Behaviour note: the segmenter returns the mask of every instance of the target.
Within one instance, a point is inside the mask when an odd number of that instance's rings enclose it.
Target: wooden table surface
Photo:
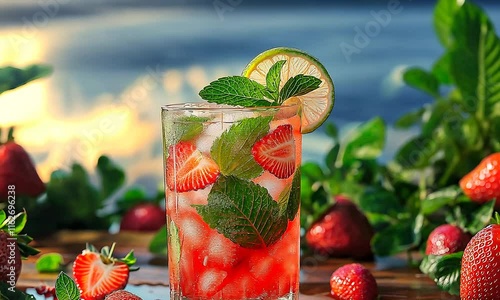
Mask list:
[[[165,258],[151,255],[147,249],[153,234],[125,232],[114,235],[101,232],[79,231],[62,231],[48,238],[37,240],[35,246],[42,251],[41,254],[55,252],[62,254],[66,262],[70,263],[85,246],[86,242],[93,243],[97,248],[117,242],[115,253],[118,257],[124,255],[133,248],[138,260],[139,271],[131,273],[128,289],[135,292],[145,300],[162,299],[168,299],[168,272]],[[439,290],[432,280],[423,275],[416,269],[408,268],[404,260],[393,258],[370,262],[360,262],[371,270],[376,279],[379,289],[380,299],[460,299]],[[329,299],[329,278],[332,272],[341,265],[353,262],[346,259],[326,259],[319,257],[310,257],[302,260],[300,294],[300,300]],[[22,289],[28,289],[29,292],[33,292],[32,288],[44,284],[53,285],[58,274],[39,274],[35,268],[36,256],[23,262],[23,268],[17,286]]]

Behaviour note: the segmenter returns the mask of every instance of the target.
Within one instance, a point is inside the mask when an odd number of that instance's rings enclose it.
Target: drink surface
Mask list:
[[[168,242],[170,281],[173,299],[296,299],[298,293],[299,275],[299,243],[300,219],[298,215],[299,203],[301,140],[301,122],[296,105],[258,109],[198,110],[183,109],[163,112],[166,165],[166,187]]]

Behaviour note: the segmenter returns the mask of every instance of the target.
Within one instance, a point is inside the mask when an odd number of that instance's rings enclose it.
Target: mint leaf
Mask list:
[[[287,225],[287,219],[280,216],[280,209],[277,202],[274,201],[266,189],[252,182],[243,180],[230,176],[229,177],[221,176],[216,182],[212,188],[208,197],[208,205],[203,205],[195,206],[196,210],[210,227],[215,229],[229,239],[243,247],[248,248],[264,248],[274,243],[282,236],[286,229]]]
[[[199,135],[203,131],[204,127],[203,123],[208,121],[211,119],[207,117],[191,116],[184,116],[186,117],[176,118],[174,121],[175,124],[173,134],[176,139],[175,144],[179,141],[188,141],[193,139]]]
[[[295,217],[299,209],[300,205],[300,188],[301,178],[300,169],[297,169],[292,180],[291,184],[287,184],[283,191],[279,194],[278,202],[280,209],[280,214],[286,216],[291,222]]]
[[[46,253],[41,256],[37,260],[35,266],[37,271],[41,273],[50,273],[59,272],[64,264],[64,260],[61,254],[57,253]]]
[[[0,94],[6,91],[14,89],[26,84],[31,81],[48,76],[52,73],[53,70],[52,67],[45,65],[32,65],[21,69],[13,67],[6,67],[0,68]]]
[[[290,78],[285,84],[281,90],[279,94],[279,103],[281,103],[287,99],[291,98],[291,97],[304,95],[318,88],[321,84],[321,80],[313,76],[300,74]]]
[[[211,149],[211,156],[218,165],[222,174],[227,176],[232,175],[244,179],[253,179],[262,173],[262,168],[253,158],[251,151],[253,144],[269,132],[269,123],[273,117],[257,117],[244,119],[238,123],[233,125],[218,138],[214,142]]]
[[[79,300],[80,298],[80,292],[76,284],[68,275],[63,272],[61,272],[57,278],[55,284],[56,295],[58,299],[59,300]]]
[[[231,76],[229,77],[224,77],[217,79],[201,90],[199,94],[201,98],[210,102],[221,104],[226,104],[236,106],[252,107],[253,106],[271,106],[272,102],[264,99],[270,95],[265,87],[257,82],[245,77],[237,76]]]
[[[171,254],[174,259],[175,263],[179,263],[181,258],[181,246],[179,234],[178,229],[176,225],[173,221],[171,221],[169,227],[169,231],[168,235],[170,246],[171,244],[171,249],[172,253]]]
[[[269,69],[269,70],[266,76],[266,84],[267,88],[270,92],[273,97],[273,101],[278,99],[279,91],[279,87],[281,79],[281,71],[283,67],[286,62],[286,60],[281,60],[277,62]]]
[[[115,163],[108,157],[103,155],[99,157],[96,168],[98,173],[101,180],[101,190],[100,192],[102,199],[106,199],[119,189],[123,185],[125,181],[125,173],[123,169]]]
[[[436,268],[435,277],[435,281],[439,288],[453,295],[459,295],[460,289],[460,277],[461,263],[463,252],[459,252],[447,255],[441,257],[437,263]]]

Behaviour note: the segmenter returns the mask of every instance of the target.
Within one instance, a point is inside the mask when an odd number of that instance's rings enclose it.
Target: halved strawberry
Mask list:
[[[188,142],[181,142],[183,141],[169,147],[169,156],[167,160],[167,184],[170,190],[182,192],[201,189],[215,182],[220,172],[218,165],[210,157],[206,156],[197,149],[196,146]]]
[[[265,136],[255,143],[252,148],[252,154],[256,162],[266,170],[273,174],[280,179],[288,178],[295,172],[295,142],[293,136],[293,129],[291,125],[287,124],[278,126],[275,130]]]
[[[116,290],[123,289],[127,285],[130,271],[136,270],[129,267],[134,264],[136,260],[132,250],[124,259],[117,259],[112,257],[112,253],[114,249],[114,243],[111,249],[108,247],[103,247],[100,253],[91,245],[87,245],[87,249],[83,250],[77,257],[73,265],[73,276],[80,290],[82,299],[87,300],[102,300],[107,295]]]

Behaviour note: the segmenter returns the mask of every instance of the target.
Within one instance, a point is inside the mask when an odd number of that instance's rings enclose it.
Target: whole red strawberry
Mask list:
[[[334,300],[369,300],[376,299],[378,295],[378,289],[376,281],[371,272],[362,265],[360,264],[354,263],[352,264],[345,265],[339,268],[332,274],[330,280],[331,294]]]
[[[462,259],[460,283],[460,298],[463,300],[488,300],[499,299],[500,283],[500,257],[499,253],[500,245],[500,225],[494,224],[486,227],[473,236],[464,251]]]
[[[133,207],[125,213],[121,221],[120,226],[120,230],[143,231],[155,231],[159,229],[166,224],[166,213],[164,209],[157,205],[153,203],[140,203]]]
[[[357,207],[357,206],[348,199],[342,196],[337,196],[335,204],[312,225],[305,235],[306,240],[311,249],[318,253],[335,257],[352,257],[358,259],[370,258],[372,254],[370,243],[373,236],[374,232],[366,217]]]
[[[470,240],[472,236],[468,233],[465,232],[460,228],[454,225],[448,224],[444,224],[437,227],[432,231],[428,237],[426,247],[426,255],[442,255],[449,254],[464,250]]]
[[[7,142],[2,144],[0,140],[0,202],[6,202],[14,189],[16,196],[24,195],[34,197],[38,196],[45,191],[45,185],[41,180],[27,152],[19,145],[13,141],[12,133],[12,128],[11,128]]]
[[[112,256],[115,244],[111,248],[103,247],[100,253],[91,245],[87,245],[87,249],[83,250],[77,257],[73,265],[73,276],[81,293],[81,299],[86,300],[101,300],[114,291],[125,288],[128,282],[130,272],[136,269],[129,269],[136,261],[132,250],[124,259],[117,259]]]
[[[485,158],[470,172],[461,179],[459,183],[464,193],[474,202],[483,203],[495,199],[496,203],[495,208],[500,209],[500,152],[489,155]]]
[[[104,298],[106,299],[104,300],[141,300],[143,299],[134,294],[124,290],[118,290],[113,292]]]

